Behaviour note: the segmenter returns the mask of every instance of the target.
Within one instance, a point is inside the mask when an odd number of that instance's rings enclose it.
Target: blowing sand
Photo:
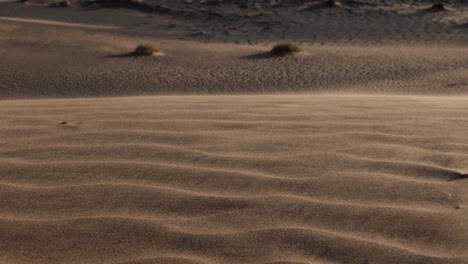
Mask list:
[[[49,7],[51,1],[0,2],[0,264],[296,264],[468,264],[468,45],[466,1],[450,1],[445,11],[436,12],[430,9],[432,1],[343,1],[338,7],[326,8],[321,1],[209,1],[71,2],[69,8]],[[273,57],[267,53],[273,43],[287,39],[301,45],[301,52],[293,56]],[[151,43],[161,51],[151,56],[131,56],[131,51],[140,43]]]

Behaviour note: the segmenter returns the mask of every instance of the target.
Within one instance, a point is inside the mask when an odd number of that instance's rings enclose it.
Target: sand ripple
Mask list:
[[[465,121],[467,100],[454,98],[367,96],[214,96],[210,97],[158,97],[57,100],[3,101],[0,108],[0,263],[191,263],[263,263],[267,264],[304,263],[466,263],[468,234],[465,224],[468,219],[464,205],[468,202],[466,176],[468,145]]]

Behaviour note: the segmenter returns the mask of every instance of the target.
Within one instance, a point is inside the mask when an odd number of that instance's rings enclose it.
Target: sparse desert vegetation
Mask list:
[[[133,53],[134,55],[141,56],[146,56],[151,55],[159,51],[152,45],[150,44],[141,44],[137,46]]]
[[[70,1],[66,0],[62,1],[58,1],[51,4],[49,5],[52,7],[70,7],[71,5]]]
[[[442,2],[437,2],[439,3],[434,3],[436,4],[432,5],[431,10],[436,11],[442,11],[446,10],[446,9],[444,5]]]
[[[468,180],[468,127],[466,123],[468,112],[468,0],[47,0],[0,0],[0,264],[138,263],[269,264],[341,263],[360,264],[467,264]]]
[[[300,51],[300,49],[297,45],[290,42],[282,42],[274,45],[270,51],[270,54],[276,56],[282,56],[296,53]]]
[[[324,2],[324,5],[328,7],[335,7],[340,6],[340,2],[335,0],[328,0]]]

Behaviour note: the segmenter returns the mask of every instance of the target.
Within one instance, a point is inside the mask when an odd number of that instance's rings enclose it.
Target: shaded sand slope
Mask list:
[[[108,24],[121,26],[123,32],[133,36],[137,35],[156,36],[173,39],[195,39],[213,42],[257,43],[289,39],[300,42],[329,43],[383,43],[414,42],[447,43],[462,43],[468,41],[465,30],[460,26],[467,22],[468,14],[468,2],[464,0],[455,0],[445,1],[446,10],[439,12],[430,9],[434,0],[385,0],[381,1],[355,0],[344,0],[340,6],[330,8],[323,4],[324,0],[279,0],[217,1],[221,4],[208,4],[216,1],[194,0],[147,0],[137,1],[115,0],[72,0],[70,8],[48,8],[48,4],[56,2],[55,0],[28,0],[26,4],[16,3],[0,3],[0,16],[4,16],[41,19],[49,19],[90,24]]]
[[[456,263],[468,262],[467,197],[468,140],[467,99],[443,97],[339,96],[224,96],[184,97],[148,97],[65,100],[3,101],[0,106],[0,263],[302,263]]]
[[[232,5],[211,6],[169,1],[163,1],[166,7],[183,11],[165,14],[160,12],[150,13],[127,9],[70,7],[62,9],[16,3],[0,3],[0,98],[78,97],[171,94],[243,94],[307,92],[349,92],[407,94],[466,94],[468,90],[468,41],[465,26],[468,11],[462,1],[450,6],[451,10],[445,12],[420,14],[416,11],[425,8],[428,2],[402,6],[396,11],[394,5],[374,1],[364,8],[297,10],[290,0],[286,7],[279,6],[262,9],[250,7],[237,14],[239,19],[225,19]],[[280,40],[298,41],[304,50],[295,57],[273,58],[266,53],[274,42]],[[153,43],[162,53],[149,57],[128,56],[139,43]],[[215,11],[223,14],[215,17],[181,16],[188,10],[198,10],[200,15]],[[265,28],[255,20],[281,19]],[[282,13],[276,15],[260,13],[266,10]]]
[[[302,53],[292,57],[273,58],[268,56],[269,45],[204,44],[192,41],[183,41],[128,37],[102,32],[88,33],[75,27],[46,26],[42,20],[32,25],[10,20],[0,21],[0,30],[4,37],[0,43],[2,62],[0,66],[0,98],[117,96],[161,94],[226,94],[305,92],[356,92],[379,93],[420,94],[436,93],[441,94],[466,94],[468,90],[468,46],[409,44],[379,45],[375,46],[338,44],[333,46],[319,45],[303,45]],[[149,57],[137,57],[128,55],[138,43],[152,42],[162,53]]]

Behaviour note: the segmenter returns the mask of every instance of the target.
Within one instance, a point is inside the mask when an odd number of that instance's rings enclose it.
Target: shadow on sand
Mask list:
[[[265,59],[269,59],[273,58],[282,57],[280,56],[274,55],[269,52],[260,52],[262,53],[257,53],[245,56],[240,57],[244,59],[254,60]]]
[[[468,29],[468,22],[460,25],[457,25],[456,28],[464,29]]]
[[[108,55],[102,57],[104,58],[132,58],[149,57],[153,57],[150,55],[140,55],[134,53],[134,52],[131,52],[127,53],[120,54]]]
[[[442,12],[449,11],[444,5],[440,4],[434,4],[433,6],[423,9],[420,10],[415,13],[418,14],[424,14],[437,13]]]

